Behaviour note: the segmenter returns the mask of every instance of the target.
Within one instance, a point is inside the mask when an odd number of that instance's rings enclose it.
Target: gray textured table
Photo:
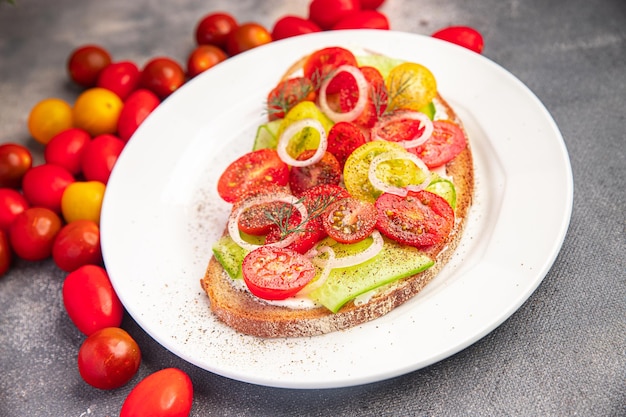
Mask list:
[[[562,131],[571,159],[575,186],[574,203],[570,227],[561,252],[540,287],[509,320],[474,345],[435,365],[397,378],[363,386],[328,390],[288,390],[249,385],[203,371],[181,360],[152,340],[129,316],[122,325],[136,338],[144,354],[140,370],[130,384],[115,391],[101,391],[84,384],[77,371],[76,356],[83,337],[68,319],[60,299],[64,274],[51,262],[19,262],[0,282],[0,416],[115,416],[130,389],[141,378],[163,367],[177,366],[189,373],[196,388],[192,416],[277,415],[434,415],[489,416],[497,415],[606,416],[626,415],[626,157],[626,2],[622,0],[526,0],[412,1],[388,0],[384,8],[394,30],[427,34],[450,24],[466,24],[479,28],[486,38],[485,55],[517,76],[533,90],[550,111]],[[269,27],[282,14],[306,14],[308,1],[195,1],[159,2],[147,0],[125,1],[16,0],[16,7],[0,2],[0,142],[26,143],[33,151],[37,162],[42,161],[42,148],[29,137],[25,123],[30,109],[40,99],[55,96],[72,101],[78,90],[69,84],[64,67],[68,52],[87,41],[104,45],[115,55],[141,63],[160,53],[184,62],[193,45],[193,29],[199,18],[210,11],[226,10],[242,21],[257,21]]]

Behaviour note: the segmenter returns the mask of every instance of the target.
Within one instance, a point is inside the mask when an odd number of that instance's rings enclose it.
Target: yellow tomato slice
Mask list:
[[[437,85],[435,77],[429,69],[422,65],[410,62],[405,62],[393,68],[386,79],[386,86],[388,90],[389,98],[388,110],[392,110],[397,108],[412,109],[410,110],[420,111],[434,99],[437,93]]]

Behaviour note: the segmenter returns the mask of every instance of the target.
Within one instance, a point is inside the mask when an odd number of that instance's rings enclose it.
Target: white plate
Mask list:
[[[365,30],[321,33],[276,42],[232,58],[186,84],[153,112],[126,146],[109,181],[102,212],[101,233],[105,263],[114,287],[130,315],[157,341],[177,355],[203,369],[241,381],[270,386],[296,388],[333,388],[368,383],[408,373],[446,358],[482,338],[515,312],[543,280],[559,251],[569,223],[573,190],[571,168],[562,137],[550,114],[528,88],[507,71],[482,56],[445,42],[414,34]],[[467,128],[475,158],[476,196],[460,248],[444,271],[415,298],[384,317],[349,330],[311,338],[264,340],[236,333],[219,322],[210,314],[208,301],[199,283],[211,254],[211,246],[224,229],[229,207],[215,194],[216,179],[228,163],[251,148],[256,126],[264,120],[263,105],[267,93],[290,65],[304,55],[324,46],[362,47],[390,56],[425,64],[437,77],[440,92],[457,110]]]

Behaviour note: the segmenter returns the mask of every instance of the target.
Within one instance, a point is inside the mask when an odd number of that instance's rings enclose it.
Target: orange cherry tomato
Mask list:
[[[104,88],[99,87],[95,87],[86,90],[78,96],[74,104],[73,113],[74,127],[80,128],[88,132],[92,137],[103,134],[115,134],[119,115],[123,106],[123,102],[116,93]]]
[[[18,144],[12,143],[7,143],[0,145],[0,187],[20,188],[23,176],[32,166],[32,155],[28,148]]]
[[[31,110],[28,116],[27,124],[29,132],[36,141],[44,145],[50,141],[52,137],[61,132],[72,127],[74,123],[74,112],[72,106],[64,100],[57,98],[47,98],[38,102]]]
[[[191,52],[188,58],[187,67],[187,73],[190,78],[192,78],[209,69],[228,58],[228,57],[224,51],[218,47],[213,45],[200,45]]]
[[[229,55],[233,56],[262,45],[271,42],[272,38],[270,32],[263,26],[254,22],[248,22],[250,23],[245,23],[238,27],[229,34],[227,41],[226,49]]]

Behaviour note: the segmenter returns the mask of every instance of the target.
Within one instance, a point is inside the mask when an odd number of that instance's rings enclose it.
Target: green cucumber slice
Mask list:
[[[427,269],[433,265],[434,261],[416,248],[398,244],[385,238],[385,243],[380,253],[373,258],[359,265],[343,268],[332,269],[328,277],[322,286],[312,291],[310,295],[312,299],[335,313],[347,302],[362,294],[386,284],[414,275]],[[337,258],[354,250],[351,246],[338,244],[332,245]]]
[[[446,179],[439,177],[431,182],[426,188],[427,191],[432,192],[446,199],[452,208],[452,209],[456,209],[456,193],[454,185],[452,182]]]
[[[364,66],[368,66],[376,68],[380,72],[382,76],[386,79],[391,69],[406,61],[403,60],[389,57],[382,55],[359,55],[355,57],[357,58],[357,63],[360,67]]]
[[[242,279],[242,265],[244,257],[250,252],[243,248],[233,241],[231,237],[227,235],[222,237],[213,245],[212,250],[216,259],[231,278],[236,279]],[[241,233],[242,238],[250,243],[262,245],[264,239],[261,237],[249,235]]]
[[[253,147],[253,151],[266,148],[276,149],[277,145],[278,139],[277,133],[282,119],[277,119],[261,125],[258,127]]]

